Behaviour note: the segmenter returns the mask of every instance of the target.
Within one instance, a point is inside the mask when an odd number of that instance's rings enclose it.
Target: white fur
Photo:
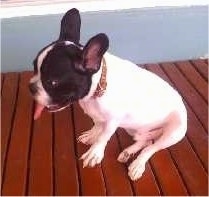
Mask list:
[[[37,102],[39,103],[46,106],[50,101],[50,97],[49,96],[43,87],[41,79],[41,76],[40,71],[43,61],[47,55],[50,50],[51,52],[52,48],[53,50],[54,44],[50,45],[46,48],[46,49],[41,52],[37,58],[38,58],[37,61],[37,70],[38,70],[37,74],[33,76],[30,80],[30,83],[35,83],[38,89],[38,91],[36,95],[35,96],[35,100],[39,101]]]
[[[74,44],[76,43],[69,41],[65,41],[65,45],[73,45],[78,46]]]
[[[103,96],[95,99],[91,97],[93,95],[101,75],[101,69],[93,76],[91,89],[88,95],[79,102],[85,113],[87,113],[93,120],[95,125],[91,130],[86,132],[79,137],[78,140],[86,144],[91,144],[90,149],[80,157],[83,159],[83,166],[94,166],[99,163],[100,163],[104,155],[105,146],[118,127],[122,127],[126,129],[129,134],[132,135],[136,142],[121,153],[117,159],[121,162],[126,162],[131,155],[142,149],[141,153],[139,155],[129,166],[129,175],[132,180],[140,178],[145,169],[145,164],[150,157],[156,152],[160,150],[168,147],[180,141],[185,135],[187,127],[187,112],[181,97],[168,83],[154,74],[133,64],[132,62],[118,58],[108,53],[107,52],[104,56],[107,68],[107,88]]]

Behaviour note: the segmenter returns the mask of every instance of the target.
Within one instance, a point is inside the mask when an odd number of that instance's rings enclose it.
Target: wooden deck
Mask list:
[[[45,112],[39,120],[33,122],[33,116],[34,104],[30,96],[28,89],[28,82],[32,74],[31,72],[13,73],[1,73],[1,171],[2,169],[1,192],[2,195],[105,195],[192,195],[208,195],[208,79],[208,66],[206,60],[194,60],[192,61],[145,65],[145,68],[152,71],[162,77],[176,88],[184,98],[188,112],[188,131],[186,137],[179,143],[165,150],[159,152],[154,155],[146,166],[146,170],[141,179],[136,182],[131,182],[127,175],[127,165],[121,164],[116,160],[119,153],[132,142],[131,138],[121,129],[113,136],[108,144],[102,164],[94,168],[82,168],[82,163],[78,158],[87,150],[88,146],[77,143],[76,139],[82,131],[89,129],[92,124],[91,120],[85,115],[77,104],[66,110],[53,114]]]

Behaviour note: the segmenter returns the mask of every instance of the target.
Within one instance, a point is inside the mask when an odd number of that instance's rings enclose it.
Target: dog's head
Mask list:
[[[45,47],[40,51],[34,61],[34,75],[31,79],[29,85],[30,90],[39,107],[39,111],[46,107],[50,111],[59,111],[72,103],[72,102],[80,99],[87,95],[90,89],[92,81],[92,75],[96,73],[100,68],[102,58],[109,45],[108,37],[104,34],[99,34],[91,38],[84,47],[79,44],[81,21],[79,11],[75,9],[70,9],[64,16],[61,21],[61,27],[59,39]]]

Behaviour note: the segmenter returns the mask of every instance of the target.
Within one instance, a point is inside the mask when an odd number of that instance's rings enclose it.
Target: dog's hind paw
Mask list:
[[[128,174],[131,180],[134,181],[135,181],[141,177],[145,170],[145,163],[142,163],[137,159],[133,161],[128,168]]]
[[[120,153],[117,159],[118,161],[122,163],[126,163],[129,159],[131,155],[127,152],[129,151],[124,151]]]

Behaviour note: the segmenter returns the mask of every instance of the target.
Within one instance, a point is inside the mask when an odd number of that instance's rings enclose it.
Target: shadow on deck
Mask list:
[[[1,183],[2,189],[1,191],[2,195],[100,195],[169,195],[208,195],[208,66],[206,60],[195,60],[170,63],[144,65],[145,68],[157,74],[166,80],[180,92],[184,99],[188,112],[188,131],[186,137],[179,143],[165,150],[163,150],[155,154],[146,165],[146,170],[141,179],[136,182],[131,182],[127,175],[127,165],[121,164],[116,160],[119,153],[132,142],[131,138],[121,129],[113,136],[107,146],[102,164],[94,168],[83,168],[79,157],[86,151],[88,147],[77,142],[76,139],[82,131],[89,129],[92,124],[91,120],[85,115],[77,104],[66,110],[53,114],[45,112],[39,120],[33,122],[33,116],[34,104],[29,94],[28,87],[28,82],[32,74],[31,72],[13,73],[1,73],[1,162],[2,178]]]

